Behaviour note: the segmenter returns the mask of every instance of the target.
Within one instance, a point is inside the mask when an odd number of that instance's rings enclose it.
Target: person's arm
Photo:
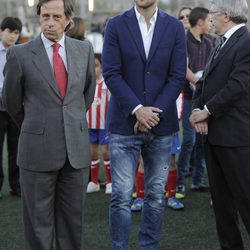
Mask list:
[[[118,103],[124,116],[127,117],[132,114],[132,112],[137,106],[141,104],[139,100],[127,83],[123,78],[122,73],[122,65],[120,49],[117,29],[119,28],[114,20],[115,19],[110,19],[105,30],[105,31],[102,60],[103,72],[104,79],[106,84],[110,91],[112,95]]]
[[[4,70],[4,76],[3,93],[2,97],[4,106],[9,114],[20,129],[24,117],[23,96],[23,83],[24,79],[22,69],[17,57],[15,54],[14,48],[10,48],[7,53],[7,59],[6,64]]]
[[[186,44],[185,32],[181,23],[178,24],[175,43],[174,47],[172,51],[171,59],[169,63],[170,67],[169,66],[168,78],[164,88],[161,91],[153,104],[154,107],[157,107],[163,110],[163,117],[165,112],[169,109],[175,108],[176,104],[176,100],[178,97],[185,82],[186,76],[187,65]]]
[[[150,129],[159,123],[159,119],[157,113],[163,111],[156,107],[144,107],[133,91],[124,79],[122,69],[122,65],[119,40],[117,31],[119,28],[115,22],[114,19],[110,19],[107,25],[105,32],[103,51],[102,63],[103,69],[103,74],[105,82],[111,93],[113,97],[119,105],[121,112],[127,117],[134,114],[139,122],[148,129]]]
[[[196,83],[196,87],[193,95],[193,99],[192,112],[190,116],[189,120],[191,124],[195,129],[197,133],[203,134],[207,134],[208,132],[208,119],[210,114],[209,113],[207,110],[203,109],[201,98],[203,83],[204,82],[203,78],[200,78]]]
[[[191,124],[194,126],[197,124],[203,123],[204,124],[208,119],[211,114],[214,118],[218,118],[226,113],[224,111],[230,112],[230,108],[233,108],[235,103],[244,97],[245,93],[250,91],[250,78],[249,74],[250,62],[250,53],[248,48],[250,40],[249,38],[248,41],[244,43],[244,46],[238,50],[235,59],[232,63],[233,63],[232,71],[228,77],[228,80],[224,87],[220,90],[202,107],[200,111],[194,111],[191,116],[190,119]],[[194,107],[198,105],[196,102]],[[193,97],[201,96],[197,94],[198,95]],[[203,132],[205,130],[200,130]]]
[[[90,107],[93,101],[95,92],[96,85],[95,68],[95,62],[93,49],[91,45],[89,43],[89,53],[88,66],[86,79],[84,91],[85,104],[86,110],[87,111]]]
[[[243,47],[239,48],[236,54],[235,59],[231,62],[226,62],[232,64],[232,70],[229,76],[228,75],[228,80],[224,87],[219,91],[205,104],[207,108],[211,114],[214,118],[218,118],[226,112],[224,111],[230,111],[229,109],[233,107],[235,103],[245,97],[246,92],[250,92],[250,76],[249,72],[250,66],[250,52],[249,48],[250,38],[245,41]]]
[[[186,78],[190,83],[194,85],[194,88],[196,83],[199,79],[192,71],[191,71],[189,67],[187,67],[187,71]]]

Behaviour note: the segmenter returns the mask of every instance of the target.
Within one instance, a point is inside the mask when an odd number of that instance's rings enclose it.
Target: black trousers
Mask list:
[[[19,135],[19,129],[15,123],[13,121],[7,112],[0,111],[0,190],[1,190],[3,183],[4,176],[3,171],[3,149],[5,134],[7,135],[7,141],[8,163],[8,170],[9,184],[11,189],[15,192],[20,192],[19,175],[19,168],[16,164],[17,154],[18,141]]]
[[[239,213],[248,232],[250,235],[250,147],[224,147],[212,145],[208,141],[205,145],[205,154],[212,199],[216,220],[216,225],[220,243],[221,249],[240,250],[244,249],[241,234],[239,228],[237,214]]]

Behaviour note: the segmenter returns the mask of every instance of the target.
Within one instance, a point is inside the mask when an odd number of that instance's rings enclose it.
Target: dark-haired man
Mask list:
[[[37,12],[40,17],[40,24],[42,32],[39,36],[29,43],[14,47],[8,51],[5,72],[5,79],[3,93],[4,102],[7,110],[21,130],[19,141],[17,162],[20,167],[20,174],[25,242],[25,250],[48,250],[53,248],[54,234],[57,249],[78,250],[83,250],[83,212],[90,162],[90,157],[86,113],[93,100],[95,88],[95,75],[94,54],[89,43],[72,39],[64,36],[64,31],[69,27],[73,13],[73,6],[70,0],[39,0],[37,7]]]
[[[129,250],[129,239],[131,223],[131,215],[130,202],[132,195],[137,162],[142,154],[144,164],[145,188],[145,196],[139,233],[139,246],[141,250],[157,249],[161,232],[165,199],[164,197],[166,180],[168,175],[172,141],[172,135],[179,130],[176,106],[176,100],[179,95],[183,85],[186,73],[186,58],[185,35],[183,25],[175,18],[158,9],[156,0],[134,0],[135,6],[122,14],[110,19],[105,30],[105,35],[103,51],[103,74],[107,85],[111,92],[111,97],[108,114],[110,137],[110,152],[112,183],[112,193],[110,205],[110,232],[113,250]]]
[[[187,79],[184,88],[184,103],[182,119],[183,131],[183,140],[178,162],[178,184],[177,193],[178,197],[183,198],[185,195],[185,177],[189,170],[190,159],[192,152],[194,152],[193,159],[193,177],[191,189],[198,191],[207,191],[208,189],[204,178],[205,168],[202,137],[200,135],[196,135],[194,130],[189,121],[189,117],[191,113],[192,105],[192,97],[194,85],[197,82],[199,73],[201,76],[212,50],[212,43],[205,35],[209,33],[211,26],[211,20],[208,9],[200,7],[196,7],[190,12],[189,19],[191,28],[187,32],[187,42],[188,62]]]
[[[7,136],[8,164],[8,175],[9,183],[12,195],[19,197],[21,196],[19,178],[19,169],[16,164],[17,152],[17,147],[19,134],[19,130],[17,126],[6,111],[2,103],[2,90],[4,78],[3,73],[3,69],[5,65],[6,61],[6,55],[7,51],[10,47],[16,43],[20,35],[22,28],[22,23],[18,18],[14,17],[7,17],[2,20],[0,27],[0,31],[2,38],[0,42],[0,200],[2,197],[1,190],[3,183],[4,178],[3,167],[3,158],[2,158],[5,133]]]

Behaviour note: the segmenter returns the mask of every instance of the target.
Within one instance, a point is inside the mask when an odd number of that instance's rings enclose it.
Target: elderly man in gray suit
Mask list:
[[[70,25],[73,12],[73,6],[71,0],[39,0],[37,7],[37,13],[40,17],[41,34],[32,41],[26,44],[15,46],[8,51],[6,67],[4,71],[5,79],[3,93],[3,99],[7,110],[21,130],[18,148],[18,158],[17,162],[20,167],[20,175],[23,218],[25,241],[25,250],[51,250],[55,241],[57,249],[76,250],[84,249],[83,242],[83,210],[90,163],[90,155],[86,117],[86,113],[93,100],[95,88],[95,71],[93,50],[89,42],[78,41],[65,36],[64,32]]]

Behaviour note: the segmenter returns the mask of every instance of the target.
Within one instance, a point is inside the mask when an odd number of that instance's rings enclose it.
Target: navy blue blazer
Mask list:
[[[158,135],[169,135],[179,130],[176,106],[176,100],[184,84],[186,75],[186,49],[185,34],[183,26],[178,20],[171,16],[160,10],[158,12],[155,28],[148,58],[146,58],[141,34],[134,7],[124,13],[110,19],[105,30],[105,34],[103,52],[103,73],[105,81],[112,95],[109,106],[108,119],[108,130],[112,133],[127,135],[134,134],[133,130],[136,118],[132,113],[133,109],[138,105],[158,107],[163,110],[159,124],[152,129],[152,132]]]

